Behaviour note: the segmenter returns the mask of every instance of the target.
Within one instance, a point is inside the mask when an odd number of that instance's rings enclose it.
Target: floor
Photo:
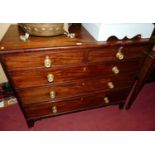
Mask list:
[[[40,121],[36,122],[34,127],[29,130],[27,126],[23,116],[20,110],[18,105],[11,106],[4,109],[0,109],[0,130],[13,131],[37,131],[41,130],[46,131],[50,130],[55,131],[106,131],[154,131],[155,129],[155,83],[151,83],[145,85],[143,89],[137,98],[134,104],[130,110],[119,110],[117,106],[111,106],[103,108],[86,111],[70,114],[65,115],[57,117],[45,119]]]

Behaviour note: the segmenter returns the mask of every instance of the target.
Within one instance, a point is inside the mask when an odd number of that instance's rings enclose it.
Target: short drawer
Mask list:
[[[40,86],[50,84],[54,84],[68,82],[75,80],[78,80],[86,78],[92,78],[100,76],[103,78],[111,76],[117,76],[121,74],[128,73],[133,73],[137,74],[143,62],[143,59],[139,59],[135,60],[131,60],[126,62],[121,62],[105,63],[94,65],[88,65],[76,67],[72,67],[61,69],[34,69],[22,71],[15,71],[9,72],[11,78],[14,84],[17,89],[22,88],[24,88],[36,86]]]
[[[89,51],[89,54],[88,59],[89,63],[93,62],[110,61],[119,61],[135,58],[141,57],[145,57],[145,54],[148,50],[148,46],[144,45],[127,45],[123,46],[119,46],[118,48],[118,46],[103,48],[97,48]]]
[[[135,76],[130,74],[131,75],[127,74],[128,75],[118,77],[118,78],[113,77],[105,79],[99,79],[85,80],[81,80],[67,84],[56,86],[55,86],[35,87],[27,89],[18,90],[18,94],[23,104],[30,104],[34,103],[47,101],[51,100],[55,101],[56,100],[73,97],[78,96],[96,91],[107,90],[113,90],[122,88],[126,87],[130,87],[132,86],[134,81],[135,81]]]
[[[97,107],[106,106],[113,104],[117,104],[118,102],[125,101],[127,97],[130,90],[130,89],[126,88],[128,89],[123,89],[119,91],[115,91],[111,93],[107,92],[96,93],[82,97],[82,96],[72,100],[66,100],[58,102],[47,102],[38,104],[30,105],[24,109],[28,118],[42,117],[50,115],[57,115],[65,113],[88,109]]]
[[[13,55],[14,54],[10,54],[3,56],[3,60],[8,70],[14,70],[28,68],[52,68],[64,66],[78,64],[82,63],[83,59],[83,51],[75,50],[53,50],[49,51],[35,52],[30,52]]]

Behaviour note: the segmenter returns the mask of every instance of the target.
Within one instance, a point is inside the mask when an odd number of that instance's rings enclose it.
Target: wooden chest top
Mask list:
[[[119,40],[110,42],[112,41],[105,42],[97,41],[79,24],[73,24],[70,29],[70,32],[76,34],[76,37],[73,39],[70,38],[65,35],[62,35],[54,37],[36,37],[30,36],[28,40],[24,42],[25,41],[20,40],[20,35],[22,35],[25,33],[17,26],[19,25],[11,25],[0,43],[0,54],[5,54],[3,53],[30,51],[36,49],[52,49],[63,48],[61,49],[70,48],[77,48],[90,47],[94,47],[98,46],[98,47],[118,45],[139,44],[143,44],[153,42],[153,39],[152,41],[148,39],[128,40],[119,41]]]

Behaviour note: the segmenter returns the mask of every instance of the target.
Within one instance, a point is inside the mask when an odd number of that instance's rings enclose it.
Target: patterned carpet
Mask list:
[[[134,104],[131,109],[127,111],[125,110],[119,110],[117,106],[111,106],[103,108],[92,110],[75,113],[52,118],[50,118],[39,121],[36,122],[34,127],[30,129],[29,130],[27,126],[23,116],[20,110],[18,105],[12,106],[9,107],[4,109],[0,109],[0,130],[15,131],[26,130],[30,131],[41,130],[48,131],[46,130],[63,131],[99,131],[120,131],[125,130],[137,131],[141,130],[146,131],[155,130],[155,83],[149,83],[151,84],[146,84],[141,92],[137,98]]]

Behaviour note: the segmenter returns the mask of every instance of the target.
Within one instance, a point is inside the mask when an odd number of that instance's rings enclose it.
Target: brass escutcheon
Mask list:
[[[116,54],[116,58],[120,60],[123,60],[124,58],[124,54],[122,52],[123,47],[120,47],[117,53]]]
[[[52,62],[50,58],[48,57],[50,56],[46,56],[44,61],[44,65],[47,69],[48,68],[52,66]]]
[[[55,106],[52,107],[52,112],[55,113],[57,113],[57,107]]]
[[[115,67],[112,67],[112,71],[114,74],[118,74],[119,72],[119,70],[117,66],[113,66]]]
[[[114,88],[114,84],[112,82],[108,82],[108,84],[107,84],[110,89],[113,89]]]
[[[54,75],[52,74],[48,74],[47,77],[48,82],[50,82],[50,83],[54,81]]]
[[[56,98],[56,92],[54,91],[50,91],[50,98],[52,99]]]
[[[104,97],[104,103],[108,104],[110,102],[108,98],[109,97]]]

